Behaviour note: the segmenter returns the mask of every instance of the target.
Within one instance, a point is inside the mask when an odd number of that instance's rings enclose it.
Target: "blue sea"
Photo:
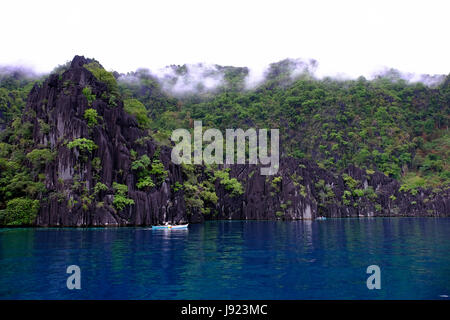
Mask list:
[[[60,228],[0,229],[0,299],[449,299],[450,293],[450,218],[367,218],[363,219],[331,219],[324,221],[222,221],[191,225],[188,230],[152,230],[148,228]],[[381,289],[369,290],[365,282],[370,275],[366,272],[369,265],[379,265]],[[66,268],[71,265],[79,265],[81,289],[68,290],[66,283],[69,275]]]

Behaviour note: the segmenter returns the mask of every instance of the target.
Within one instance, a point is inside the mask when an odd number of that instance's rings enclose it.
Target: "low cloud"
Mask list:
[[[32,69],[28,67],[22,66],[0,66],[0,81],[2,81],[6,78],[12,78],[18,80],[26,79],[33,80],[31,79],[36,79],[41,76],[41,75],[36,72]]]
[[[383,78],[388,79],[392,81],[397,81],[402,80],[406,81],[410,83],[422,83],[427,86],[431,87],[435,87],[442,83],[445,79],[447,75],[439,75],[419,74],[407,72],[403,72],[395,69],[389,68],[385,68],[373,73],[370,78],[371,79]]]

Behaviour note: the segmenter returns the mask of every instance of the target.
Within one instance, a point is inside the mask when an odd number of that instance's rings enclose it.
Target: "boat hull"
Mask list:
[[[188,224],[184,224],[186,225],[175,225],[159,226],[152,226],[152,229],[156,230],[160,230],[167,229],[165,230],[178,229],[186,229],[188,228]]]

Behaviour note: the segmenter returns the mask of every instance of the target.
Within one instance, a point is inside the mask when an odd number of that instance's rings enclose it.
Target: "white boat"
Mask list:
[[[317,220],[326,220],[327,218],[323,216],[320,216],[315,219]]]
[[[167,225],[152,226],[152,229],[182,229],[186,229],[188,228],[188,224],[177,225],[165,224]]]

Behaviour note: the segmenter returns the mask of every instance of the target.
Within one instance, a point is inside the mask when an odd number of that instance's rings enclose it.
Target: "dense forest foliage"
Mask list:
[[[450,169],[449,164],[450,136],[448,131],[450,96],[450,75],[434,86],[408,82],[392,72],[371,80],[361,77],[355,80],[317,79],[307,71],[294,76],[288,60],[271,65],[265,76],[265,80],[254,88],[248,89],[244,83],[250,69],[217,66],[223,77],[220,85],[208,91],[200,85],[194,91],[177,94],[165,89],[159,78],[144,69],[124,75],[113,72],[107,72],[95,65],[86,67],[108,85],[112,102],[119,96],[124,100],[124,109],[129,113],[135,115],[140,127],[159,143],[169,145],[171,131],[178,128],[192,128],[194,120],[202,120],[204,128],[212,127],[224,130],[228,128],[279,128],[281,155],[314,160],[320,167],[339,172],[352,164],[369,171],[378,170],[401,181],[403,190],[416,191],[419,187],[430,188],[438,192],[450,186]],[[55,156],[45,147],[29,151],[32,140],[33,128],[22,124],[21,119],[27,97],[35,82],[41,82],[43,78],[30,77],[20,72],[13,72],[0,75],[0,218],[6,224],[31,224],[39,208],[38,195],[43,193],[45,188],[41,168]],[[176,76],[190,71],[187,66],[173,66]],[[96,123],[96,114],[93,109],[84,116],[88,122]],[[53,72],[62,73],[69,65],[57,67]],[[91,94],[88,89],[82,92],[89,101]],[[43,122],[39,124],[45,132],[47,124]],[[175,77],[169,81],[175,82],[179,80]]]
[[[40,166],[40,159],[34,159],[36,152],[28,157],[24,150],[33,143],[32,138],[32,127],[28,126],[22,126],[20,120],[21,114],[25,107],[27,97],[35,82],[40,80],[30,77],[25,73],[18,71],[0,75],[0,219],[4,220],[3,223],[12,225],[31,224],[39,208],[39,201],[35,200],[38,193],[43,191],[44,187],[43,181],[45,176],[37,177],[29,167],[27,162],[35,160],[36,167]]]
[[[403,79],[393,70],[370,81],[362,77],[355,80],[316,79],[307,71],[292,79],[292,70],[286,60],[270,65],[264,82],[252,90],[245,89],[244,82],[249,69],[243,68],[224,67],[224,81],[215,91],[187,93],[181,96],[165,94],[159,85],[158,79],[145,72],[132,73],[139,81],[119,81],[119,87],[124,97],[139,100],[148,110],[148,125],[159,137],[168,139],[173,128],[191,128],[194,120],[202,120],[205,128],[212,127],[224,130],[228,128],[280,128],[282,156],[313,159],[322,167],[334,170],[341,170],[351,164],[370,170],[378,170],[403,182],[406,188],[428,187],[437,188],[448,187],[450,181],[449,160],[450,136],[448,131],[450,95],[450,76],[439,84],[431,87],[419,82],[411,83]]]

